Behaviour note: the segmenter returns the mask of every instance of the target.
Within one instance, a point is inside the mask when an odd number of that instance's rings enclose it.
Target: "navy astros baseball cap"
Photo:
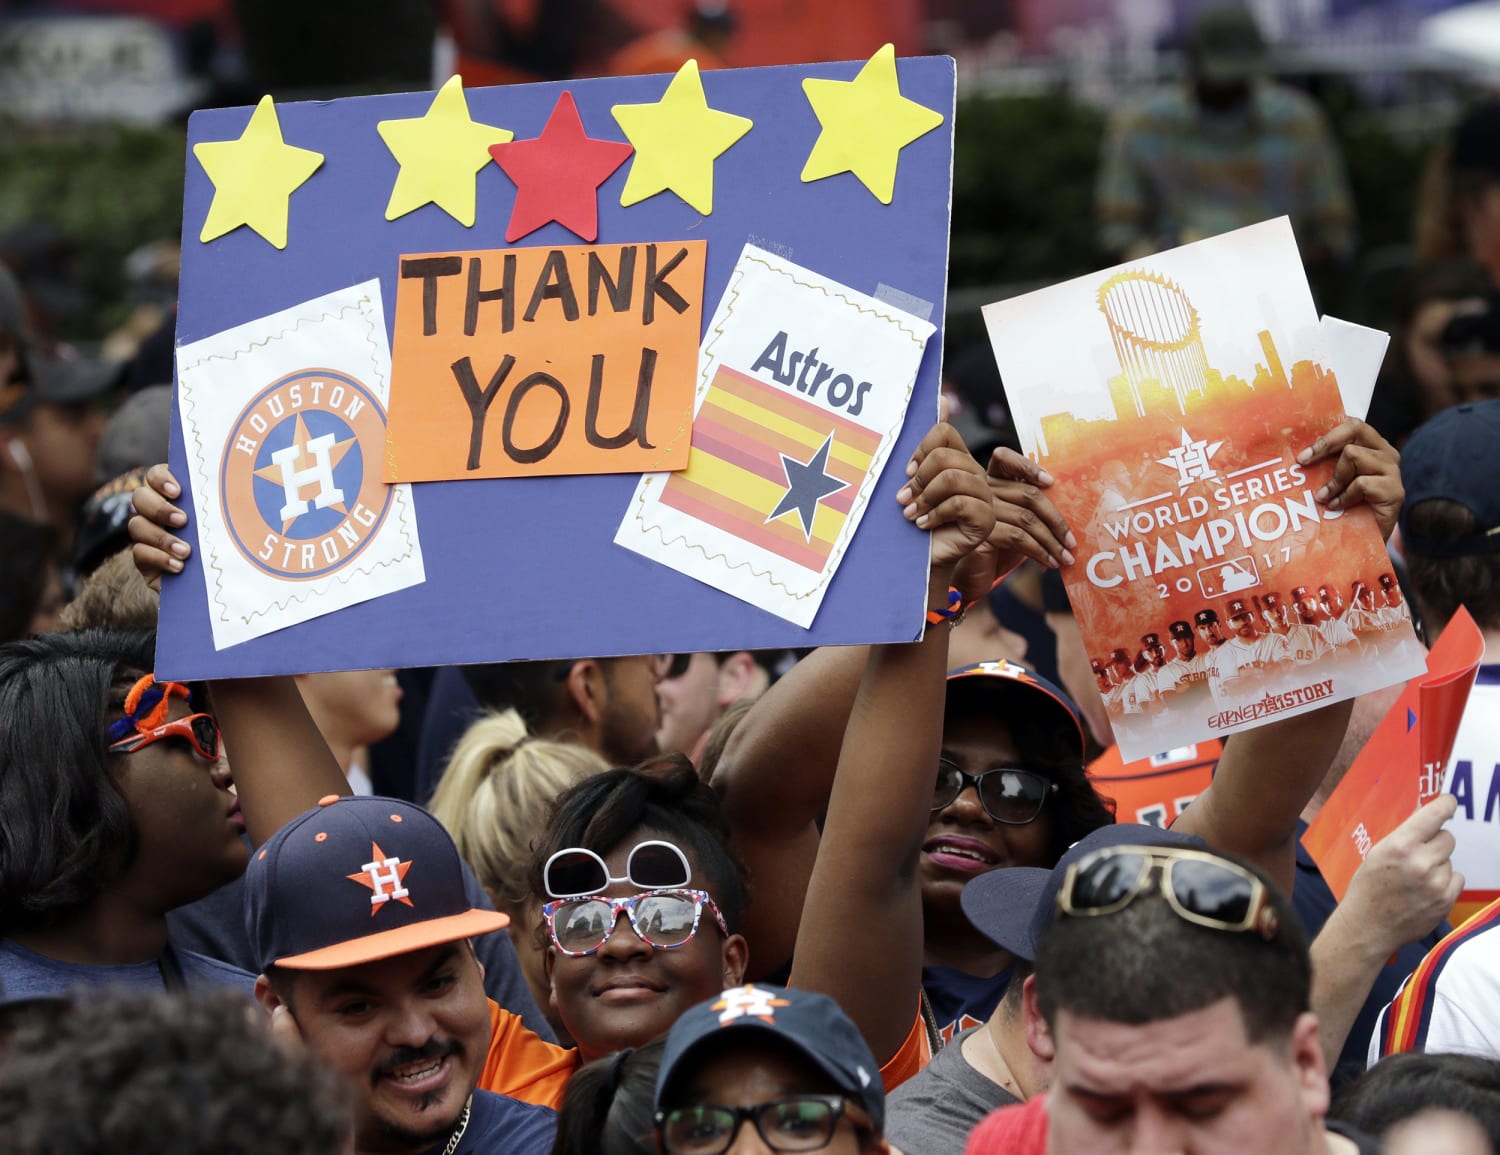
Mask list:
[[[1012,702],[1015,709],[1023,711],[1042,709],[1053,715],[1058,725],[1076,735],[1081,757],[1086,752],[1086,739],[1078,711],[1067,694],[1055,684],[1018,662],[1003,659],[980,662],[950,671],[946,677],[950,695],[957,684],[997,695],[997,699]]]
[[[426,810],[391,798],[329,796],[284,826],[253,855],[245,876],[247,929],[256,961],[262,972],[271,964],[289,969],[326,970],[355,966],[502,929],[510,923],[507,915],[472,907],[466,895],[460,856],[446,830]]]
[[[839,1090],[863,1106],[878,1133],[884,1131],[885,1097],[879,1066],[859,1030],[833,999],[817,993],[757,983],[724,990],[717,998],[693,1006],[676,1021],[667,1037],[656,1083],[655,1102],[658,1111],[675,1076],[692,1072],[706,1049],[757,1036],[770,1036],[784,1040],[831,1080]]]
[[[1402,449],[1400,467],[1405,496],[1400,516],[1401,539],[1408,550],[1424,556],[1443,557],[1469,556],[1500,552],[1500,475],[1494,462],[1495,445],[1500,444],[1500,400],[1488,400],[1446,409],[1416,430]],[[1478,532],[1453,540],[1435,541],[1413,533],[1408,518],[1414,506],[1429,499],[1446,499],[1466,508],[1478,522]]]
[[[1200,837],[1144,824],[1118,823],[1097,828],[1069,848],[1051,870],[1033,867],[1002,868],[977,876],[964,887],[960,901],[965,914],[974,927],[1001,948],[1028,962],[1034,959],[1037,942],[1054,920],[1057,896],[1069,867],[1090,853],[1112,847],[1130,846],[1207,848],[1207,843]]]

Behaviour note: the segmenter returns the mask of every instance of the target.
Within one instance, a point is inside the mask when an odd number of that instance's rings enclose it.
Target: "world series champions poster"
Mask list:
[[[1290,226],[1281,218],[985,307],[984,316],[1024,450],[1057,480],[1048,494],[1078,538],[1075,561],[1061,571],[1122,756],[1128,760],[1308,711],[1409,678],[1424,669],[1424,658],[1373,514],[1365,507],[1342,511],[1318,503],[1314,495],[1333,474],[1333,461],[1301,466],[1296,455],[1343,420],[1344,409]]]

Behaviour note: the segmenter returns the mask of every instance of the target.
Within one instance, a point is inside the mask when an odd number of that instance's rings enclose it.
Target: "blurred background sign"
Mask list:
[[[0,17],[0,114],[31,121],[76,121],[109,120],[141,124],[162,123],[190,108],[207,94],[207,83],[187,75],[178,38],[164,25],[148,18],[126,16],[56,15]]]

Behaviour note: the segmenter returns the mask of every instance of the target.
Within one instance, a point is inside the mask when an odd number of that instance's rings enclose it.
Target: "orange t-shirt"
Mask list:
[[[1223,751],[1222,740],[1210,740],[1172,750],[1127,764],[1123,763],[1117,746],[1112,746],[1088,767],[1088,775],[1099,795],[1116,802],[1116,821],[1169,827],[1193,799],[1205,790],[1212,780],[1213,771]]]
[[[492,1000],[488,1000],[492,1026],[492,1035],[486,1061],[477,1084],[479,1088],[557,1110],[560,1106],[567,1082],[582,1063],[579,1051],[546,1042],[525,1026],[520,1017],[502,1008]],[[896,1054],[881,1067],[880,1073],[887,1093],[922,1070],[931,1059],[931,1050],[925,1025],[919,1012],[911,1030]]]

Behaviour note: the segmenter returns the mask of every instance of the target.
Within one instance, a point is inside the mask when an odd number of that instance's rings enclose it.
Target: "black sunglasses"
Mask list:
[[[994,821],[1009,825],[1026,825],[1037,818],[1050,795],[1058,790],[1057,783],[1036,772],[1015,766],[999,766],[975,775],[965,771],[949,759],[940,757],[931,805],[932,812],[940,811],[953,803],[966,788],[974,786],[984,810]]]

